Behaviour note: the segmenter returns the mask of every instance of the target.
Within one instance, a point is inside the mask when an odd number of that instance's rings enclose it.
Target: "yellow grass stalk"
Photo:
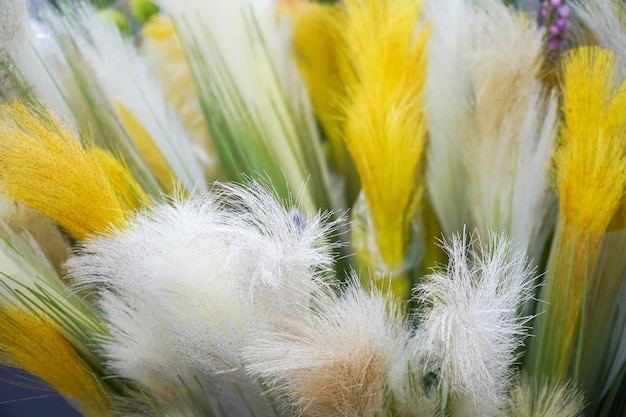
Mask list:
[[[124,195],[126,191],[115,188],[121,184],[115,181],[112,183],[105,170],[99,165],[98,154],[85,149],[77,137],[59,120],[46,109],[28,109],[22,103],[14,102],[1,107],[2,118],[0,125],[0,185],[8,196],[38,210],[52,219],[77,239],[81,240],[94,233],[105,231],[110,226],[122,226],[126,217],[125,208],[117,195]],[[126,170],[121,165],[119,170]]]
[[[126,129],[149,168],[157,180],[159,184],[166,193],[172,193],[176,185],[176,177],[169,164],[144,127],[134,114],[119,100],[115,100],[115,104],[121,119]]]
[[[368,267],[375,273],[383,290],[387,289],[389,276],[396,272],[391,282],[392,293],[401,299],[409,298],[410,282],[407,275],[398,273],[405,269],[405,256],[411,240],[411,225],[424,193],[423,158],[426,141],[426,129],[423,111],[423,92],[426,73],[426,58],[425,49],[430,31],[419,23],[420,2],[411,0],[346,0],[344,28],[345,44],[340,61],[340,69],[348,94],[342,110],[345,114],[344,137],[360,177],[368,216],[372,220],[367,239],[374,243],[356,242],[363,267]]]
[[[47,382],[64,396],[75,403],[86,417],[108,415],[109,402],[102,388],[83,362],[79,358],[72,347],[51,324],[45,321],[34,314],[26,312],[16,307],[5,307],[0,309],[0,363],[9,366],[25,370]]]
[[[182,122],[187,132],[195,142],[205,153],[204,158],[200,158],[208,178],[213,179],[223,178],[224,174],[217,160],[217,155],[205,120],[192,75],[175,29],[171,20],[163,16],[155,15],[143,27],[142,31],[143,41],[141,49],[143,55],[154,70],[163,88],[166,100],[170,103]]]
[[[547,280],[543,298],[549,303],[545,317],[539,318],[545,323],[537,340],[541,347],[535,354],[543,359],[536,361],[536,369],[562,378],[568,371],[578,381],[580,360],[575,357],[585,353],[580,351],[591,318],[585,316],[595,301],[593,295],[600,286],[613,285],[609,280],[612,274],[600,274],[596,271],[605,235],[621,204],[626,186],[626,81],[616,82],[617,62],[613,52],[596,47],[581,47],[565,57],[563,81],[563,112],[565,121],[560,134],[560,145],[555,154],[557,192],[560,203],[559,224],[555,235]]]

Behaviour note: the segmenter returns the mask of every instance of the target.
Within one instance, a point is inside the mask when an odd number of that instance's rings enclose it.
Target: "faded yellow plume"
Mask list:
[[[32,313],[28,313],[16,307],[0,308],[0,363],[24,370],[40,378],[52,386],[63,395],[77,404],[85,417],[109,415],[108,411],[109,403],[102,388],[83,362],[79,358],[73,348],[52,325]]]
[[[423,195],[423,158],[426,141],[426,129],[423,111],[423,93],[426,71],[426,47],[429,31],[419,20],[420,2],[412,0],[346,0],[344,28],[345,43],[340,60],[340,69],[348,94],[343,111],[346,116],[344,135],[347,146],[354,159],[360,178],[367,208],[372,223],[375,245],[379,254],[367,254],[369,244],[361,244],[360,256],[366,263],[380,259],[384,265],[367,265],[375,271],[386,273],[402,270],[410,240],[411,225]],[[405,299],[409,296],[410,282],[397,276],[391,282],[395,296]]]
[[[176,177],[167,161],[145,128],[133,113],[119,100],[115,100],[115,104],[122,120],[132,140],[161,187],[166,193],[170,193],[174,191],[176,181]]]
[[[1,107],[2,119],[0,123],[0,186],[7,195],[36,209],[49,217],[76,238],[82,240],[91,234],[104,231],[110,226],[122,226],[127,215],[128,204],[120,202],[119,196],[127,196],[129,186],[136,190],[138,197],[144,195],[137,184],[120,183],[119,177],[130,178],[130,174],[119,174],[127,170],[120,164],[118,169],[112,169],[113,160],[108,160],[105,169],[101,166],[102,154],[84,148],[76,136],[46,109],[27,109],[22,103],[14,102]]]
[[[142,53],[156,72],[164,91],[166,99],[173,107],[183,123],[186,130],[205,154],[200,158],[208,178],[212,180],[223,178],[224,174],[218,161],[216,152],[206,124],[200,102],[197,95],[193,79],[182,48],[174,26],[171,20],[162,16],[153,16],[144,26],[142,32],[143,38]]]

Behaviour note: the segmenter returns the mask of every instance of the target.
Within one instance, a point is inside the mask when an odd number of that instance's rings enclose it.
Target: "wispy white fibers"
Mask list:
[[[469,51],[469,70],[474,98],[474,123],[463,149],[463,160],[467,176],[466,182],[468,202],[474,225],[483,236],[492,228],[507,234],[525,250],[536,249],[535,255],[541,252],[550,226],[549,218],[555,199],[550,190],[549,175],[550,163],[557,129],[556,96],[543,91],[545,87],[539,79],[543,56],[543,33],[534,22],[496,0],[480,0],[472,10],[472,41]]]
[[[384,413],[389,374],[394,360],[402,351],[410,335],[403,322],[400,313],[377,292],[369,294],[360,286],[358,278],[352,277],[344,294],[339,296],[331,293],[320,294],[316,299],[312,309],[307,306],[299,306],[272,328],[258,331],[244,352],[248,370],[253,374],[262,377],[272,388],[271,394],[277,394],[299,415],[310,417],[372,417]]]
[[[518,308],[532,297],[533,283],[533,271],[526,266],[526,259],[522,251],[515,249],[508,240],[501,236],[490,234],[487,243],[483,242],[478,235],[470,240],[457,234],[444,247],[450,259],[448,267],[426,277],[416,290],[417,299],[424,308],[421,314],[422,337],[418,339],[420,348],[428,352],[439,369],[439,382],[450,394],[455,409],[460,411],[460,416],[495,416],[505,406],[512,375],[511,367],[517,358],[516,350],[521,344],[526,333],[525,323],[527,319],[518,315]]]
[[[105,100],[120,112],[119,102],[140,122],[163,155],[171,168],[188,190],[207,191],[207,186],[204,174],[191,140],[174,111],[168,105],[161,85],[150,71],[130,39],[125,39],[114,24],[103,19],[99,16],[96,9],[85,3],[74,3],[64,8],[64,14],[50,17],[51,26],[60,34],[60,38],[66,37],[72,40],[84,62],[72,64],[81,66],[87,63],[92,71],[93,80],[85,80],[91,83],[98,83]]]
[[[425,88],[425,109],[429,132],[429,142],[427,152],[427,169],[426,180],[430,200],[446,236],[461,231],[470,221],[470,215],[467,203],[465,170],[462,157],[464,140],[472,128],[472,101],[470,78],[467,70],[468,62],[468,50],[470,46],[471,6],[467,0],[429,0],[428,5],[429,19],[432,23],[432,33],[430,39],[427,80]]]
[[[293,312],[292,304],[307,305],[310,294],[326,290],[325,276],[332,263],[331,246],[325,239],[330,226],[325,224],[324,215],[306,219],[296,211],[285,209],[273,195],[255,183],[245,187],[224,185],[201,197],[156,206],[150,211],[138,215],[123,228],[112,235],[91,239],[82,248],[79,254],[68,262],[68,272],[80,284],[95,290],[112,336],[105,344],[105,351],[115,372],[138,383],[167,404],[171,393],[181,392],[180,378],[193,383],[192,375],[199,375],[215,394],[226,415],[249,416],[246,404],[251,404],[257,416],[273,415],[257,383],[243,372],[240,351],[252,329],[258,329]],[[247,400],[240,399],[239,388]]]

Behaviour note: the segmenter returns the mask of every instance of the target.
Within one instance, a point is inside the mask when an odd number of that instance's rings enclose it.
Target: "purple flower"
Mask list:
[[[551,51],[556,51],[560,46],[560,42],[556,39],[550,39],[548,42],[548,49]]]
[[[558,27],[566,31],[570,28],[570,23],[566,18],[562,17],[558,19],[557,18],[556,24]]]

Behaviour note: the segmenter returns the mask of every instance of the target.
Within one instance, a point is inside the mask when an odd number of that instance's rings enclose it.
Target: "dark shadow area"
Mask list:
[[[0,417],[80,417],[80,414],[69,405],[58,393],[47,387],[35,378],[23,372],[10,368],[0,367]],[[71,378],[70,374],[67,378]]]

